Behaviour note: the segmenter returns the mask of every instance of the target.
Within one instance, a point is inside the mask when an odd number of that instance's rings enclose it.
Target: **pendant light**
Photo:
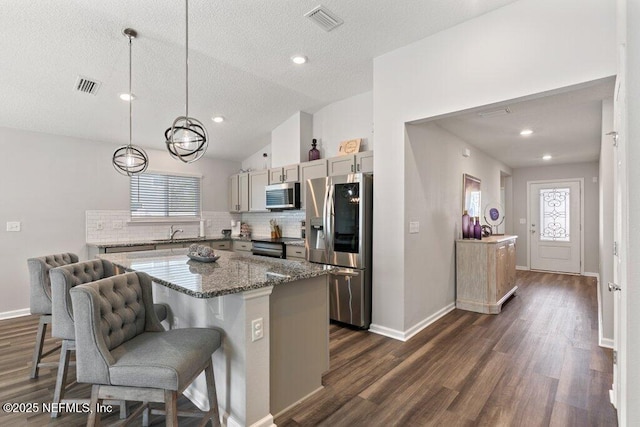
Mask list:
[[[185,53],[185,68],[186,72],[185,81],[185,115],[177,117],[170,128],[165,131],[165,137],[167,148],[171,156],[186,163],[191,163],[199,159],[205,154],[208,144],[208,134],[203,124],[198,120],[189,116],[188,111],[188,6],[188,0],[185,0],[186,44]]]
[[[131,87],[132,75],[132,61],[131,57],[132,43],[132,39],[137,38],[137,32],[130,28],[123,29],[123,35],[128,38],[129,46],[129,99],[129,144],[119,148],[114,152],[112,161],[115,170],[124,175],[132,176],[136,174],[142,173],[148,168],[148,157],[146,153],[142,148],[132,145],[132,107],[133,99]]]

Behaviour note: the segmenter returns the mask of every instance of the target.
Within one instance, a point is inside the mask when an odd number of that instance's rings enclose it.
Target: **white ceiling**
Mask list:
[[[599,159],[601,135],[611,129],[602,129],[602,100],[613,97],[615,81],[613,77],[581,87],[543,96],[535,96],[528,100],[508,102],[477,109],[433,121],[441,127],[513,168],[545,165],[595,161]],[[492,112],[506,107],[510,110],[509,114],[483,118],[478,112]],[[535,132],[529,136],[520,136],[520,130],[530,129]],[[553,157],[549,162],[541,159],[546,153]]]
[[[372,89],[372,58],[507,4],[515,0],[322,0],[323,4],[344,20],[344,24],[328,34],[302,15],[319,4],[319,0],[190,0],[190,115],[201,120],[208,129],[211,139],[208,156],[241,160],[269,143],[271,131],[298,110],[312,113],[328,104]],[[128,41],[120,32],[126,27],[134,28],[140,35],[133,42],[133,92],[138,96],[133,105],[133,144],[164,149],[163,133],[175,117],[184,113],[184,2],[173,0],[70,0],[66,1],[0,0],[0,49],[0,126],[116,143],[128,142],[128,107],[117,95],[128,90]],[[73,92],[73,86],[79,74],[103,82],[96,96]],[[299,53],[309,56],[309,62],[303,66],[293,66],[289,57]],[[218,113],[228,119],[222,124],[215,124],[209,119]]]

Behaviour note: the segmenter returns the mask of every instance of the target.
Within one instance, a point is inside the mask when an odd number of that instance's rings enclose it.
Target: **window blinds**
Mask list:
[[[130,209],[132,218],[176,218],[200,217],[201,183],[201,177],[167,175],[155,173],[145,173],[138,175],[132,176],[130,182]]]

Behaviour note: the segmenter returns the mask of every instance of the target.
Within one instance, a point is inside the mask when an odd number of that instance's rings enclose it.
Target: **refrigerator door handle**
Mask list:
[[[327,254],[327,262],[331,264],[332,260],[334,250],[333,245],[334,213],[334,207],[333,202],[334,186],[330,183],[327,187],[326,195],[327,197],[325,203],[325,231],[324,235],[325,241],[325,246]]]

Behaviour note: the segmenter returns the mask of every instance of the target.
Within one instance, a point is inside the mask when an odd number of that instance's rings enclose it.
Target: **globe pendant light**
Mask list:
[[[185,0],[186,32],[186,43],[185,68],[186,72],[185,85],[186,98],[185,105],[185,115],[177,117],[170,128],[165,131],[165,137],[167,148],[171,156],[186,163],[191,163],[199,159],[205,154],[208,144],[208,134],[203,124],[198,120],[189,116],[188,111],[188,0]]]
[[[124,36],[128,38],[129,44],[129,93],[130,97],[129,104],[129,144],[119,148],[114,152],[112,162],[115,170],[124,175],[132,176],[136,174],[142,173],[148,168],[148,157],[146,153],[142,148],[132,145],[132,103],[133,103],[131,86],[132,76],[131,67],[132,61],[131,59],[132,39],[137,36],[137,32],[129,27],[123,30]]]

